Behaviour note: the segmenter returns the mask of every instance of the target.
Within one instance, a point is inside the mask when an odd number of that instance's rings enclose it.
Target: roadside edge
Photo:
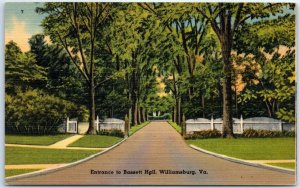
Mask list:
[[[278,167],[273,166],[265,164],[261,164],[252,162],[245,160],[232,157],[229,157],[229,156],[216,153],[200,148],[194,145],[190,144],[189,146],[194,149],[201,152],[217,157],[225,160],[241,164],[261,168],[277,171],[289,174],[295,175],[295,170]]]

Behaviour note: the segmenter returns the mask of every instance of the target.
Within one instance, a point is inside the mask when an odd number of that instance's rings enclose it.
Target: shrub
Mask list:
[[[6,102],[5,119],[5,127],[6,133],[21,134],[53,134],[57,133],[58,126],[63,123],[67,116],[71,116],[78,113],[76,107],[73,103],[61,99],[44,93],[42,91],[34,90],[30,90],[23,93],[18,93],[14,96],[6,95],[5,102]]]
[[[291,131],[293,132],[282,131],[284,132],[278,131],[262,130],[261,130],[248,129],[243,132],[242,137],[251,138],[259,138],[276,137],[293,137],[295,136],[295,132]]]
[[[186,139],[197,139],[212,138],[216,138],[221,137],[221,132],[215,129],[213,130],[206,130],[198,131],[194,131],[193,134],[189,134],[184,137]]]
[[[101,130],[98,132],[96,133],[100,135],[112,136],[121,137],[123,138],[124,136],[124,134],[121,130],[117,129],[113,129],[109,130]]]

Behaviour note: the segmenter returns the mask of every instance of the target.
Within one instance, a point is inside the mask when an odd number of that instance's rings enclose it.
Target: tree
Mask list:
[[[235,48],[239,49],[239,53],[243,52],[243,56],[239,57],[240,64],[247,65],[251,65],[252,68],[247,68],[243,73],[243,80],[246,85],[239,98],[241,103],[245,105],[244,110],[249,114],[258,114],[257,110],[253,111],[252,109],[261,109],[261,114],[267,116],[275,118],[279,118],[285,121],[295,122],[295,112],[294,105],[296,88],[295,83],[295,15],[287,15],[271,20],[262,20],[255,23],[249,24],[237,32],[247,32],[250,37],[241,37],[236,41]],[[263,101],[264,107],[254,107],[258,103],[254,101]],[[256,38],[255,41],[248,39],[250,38]]]
[[[151,90],[156,87],[156,70],[157,56],[156,51],[158,51],[157,47],[156,47],[158,39],[156,35],[158,27],[157,21],[151,18],[148,12],[143,11],[137,4],[132,3],[130,4],[119,4],[115,7],[112,18],[113,22],[110,26],[106,36],[107,41],[106,45],[112,57],[112,60],[121,67],[128,70],[125,77],[126,83],[126,88],[125,90],[128,98],[131,102],[131,108],[129,109],[128,116],[132,126],[139,124],[146,119],[146,114],[144,100],[155,90]]]
[[[29,88],[37,88],[47,79],[46,74],[46,69],[36,64],[35,58],[34,54],[29,52],[23,53],[22,52],[15,42],[11,41],[5,45],[5,70],[6,68],[5,75],[6,81],[5,85],[7,93],[16,93],[20,89],[24,91]]]
[[[235,36],[236,30],[248,21],[254,18],[260,18],[268,17],[272,14],[280,13],[282,10],[283,4],[249,3],[207,3],[205,4],[201,4],[195,5],[195,9],[202,15],[207,18],[218,38],[221,46],[222,52],[223,64],[224,62],[223,70],[224,74],[223,87],[223,129],[222,136],[230,138],[235,136],[233,134],[232,105],[232,68],[231,53],[233,42]]]
[[[43,7],[37,8],[37,13],[47,14],[42,24],[45,30],[45,34],[50,36],[51,40],[62,45],[68,54],[71,60],[85,80],[88,87],[89,99],[89,123],[88,134],[96,134],[95,119],[95,89],[100,85],[96,81],[95,66],[97,59],[95,59],[95,52],[99,46],[99,40],[101,37],[101,32],[107,24],[110,15],[111,3],[45,3]]]
[[[78,117],[77,111],[78,112],[76,105],[70,102],[51,95],[49,95],[39,90],[27,90],[27,91],[18,93],[15,95],[6,95],[5,100],[6,105],[5,109],[5,125],[6,133],[21,134],[58,134],[58,127],[65,120],[66,116],[70,116],[75,115]]]
[[[35,57],[36,64],[42,67],[47,70],[47,80],[43,83],[38,86],[38,88],[45,91],[49,94],[53,95],[78,104],[85,105],[87,104],[86,100],[87,96],[86,92],[82,93],[83,90],[85,90],[84,81],[82,81],[81,75],[77,74],[77,69],[75,65],[71,61],[68,55],[63,48],[56,44],[47,43],[45,39],[45,35],[41,34],[37,34],[32,36],[29,40],[30,47],[30,51]]]

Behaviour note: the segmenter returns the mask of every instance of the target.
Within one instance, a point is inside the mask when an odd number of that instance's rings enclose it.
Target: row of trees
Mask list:
[[[42,7],[37,8],[37,12],[46,16],[43,22],[44,34],[33,36],[30,40],[31,50],[27,53],[20,52],[21,56],[32,57],[35,65],[24,69],[36,72],[23,79],[31,82],[19,85],[37,88],[48,94],[87,108],[89,112],[89,134],[95,134],[94,122],[96,114],[121,117],[128,116],[132,126],[147,120],[147,115],[154,111],[172,112],[172,120],[181,125],[183,113],[188,118],[215,116],[223,117],[223,137],[232,137],[232,115],[257,116],[267,116],[280,118],[286,121],[294,121],[295,77],[295,40],[295,18],[293,12],[293,4],[228,3],[44,3]],[[18,64],[18,57],[10,61],[6,59],[7,79],[10,74],[15,74],[15,69],[8,70],[8,66]],[[6,81],[7,91],[13,95],[17,93],[15,82]],[[159,84],[163,84],[167,96],[158,98]],[[45,43],[45,36],[50,36],[51,44]],[[27,65],[23,57],[22,64]],[[11,51],[18,47],[10,47]]]

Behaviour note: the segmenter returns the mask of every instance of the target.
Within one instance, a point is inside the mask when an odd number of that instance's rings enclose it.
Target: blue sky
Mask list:
[[[28,40],[32,35],[43,32],[42,31],[42,27],[40,26],[41,22],[44,17],[44,15],[37,14],[34,9],[38,6],[42,6],[42,3],[6,3],[5,6],[5,12],[4,16],[5,22],[5,43],[6,43],[11,40],[14,40],[19,46],[23,51],[25,51],[29,50]],[[23,14],[22,12],[21,10],[23,10]]]

